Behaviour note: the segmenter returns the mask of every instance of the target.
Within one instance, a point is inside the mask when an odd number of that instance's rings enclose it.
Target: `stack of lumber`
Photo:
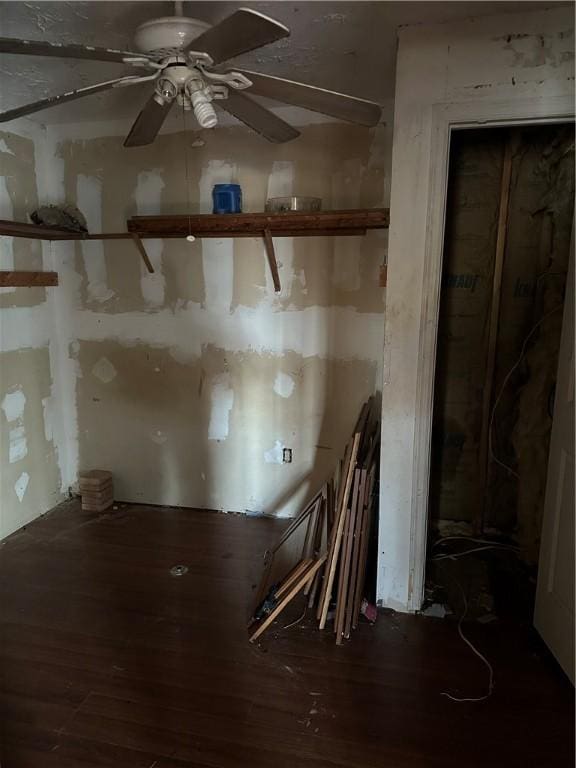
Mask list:
[[[82,511],[100,512],[104,511],[112,506],[114,502],[114,498],[112,476],[111,472],[103,470],[92,470],[79,473],[79,489],[82,500]]]
[[[339,645],[357,626],[363,598],[377,479],[379,436],[378,422],[373,416],[373,402],[371,397],[364,405],[343,459],[332,477],[292,522],[268,557],[258,592],[256,606],[250,628],[250,641],[257,639],[300,592],[305,593],[308,609],[315,609],[320,628],[324,629],[332,613],[329,609],[334,606],[334,631]]]

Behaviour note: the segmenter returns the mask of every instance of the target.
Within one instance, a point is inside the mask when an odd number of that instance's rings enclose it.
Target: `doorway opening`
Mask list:
[[[465,604],[468,618],[486,622],[514,619],[532,625],[537,578],[565,294],[567,289],[574,207],[574,127],[571,123],[507,128],[464,129],[453,132],[451,141],[435,381],[428,516],[428,541],[424,613],[461,615]]]

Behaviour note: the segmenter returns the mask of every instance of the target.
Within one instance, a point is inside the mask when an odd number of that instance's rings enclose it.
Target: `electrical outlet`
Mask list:
[[[292,463],[292,449],[290,448],[283,448],[283,463]]]

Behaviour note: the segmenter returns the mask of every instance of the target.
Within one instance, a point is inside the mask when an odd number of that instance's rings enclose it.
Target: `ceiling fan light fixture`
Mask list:
[[[190,99],[195,116],[199,124],[203,128],[212,128],[216,126],[218,121],[216,113],[211,103],[212,98],[209,88],[206,88],[204,82],[198,77],[192,77],[185,83],[185,91]]]
[[[164,101],[171,101],[177,96],[178,90],[176,86],[172,81],[167,78],[161,77],[157,83],[156,90],[159,96],[161,96]]]

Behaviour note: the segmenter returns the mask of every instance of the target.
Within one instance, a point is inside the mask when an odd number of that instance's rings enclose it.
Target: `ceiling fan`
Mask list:
[[[150,70],[145,74],[125,76],[50,97],[0,113],[0,122],[5,122],[106,90],[148,82],[153,83],[154,90],[133,125],[124,143],[126,147],[144,146],[154,141],[175,102],[185,110],[192,110],[201,128],[213,128],[218,122],[213,101],[269,141],[279,143],[289,141],[300,135],[296,129],[246,94],[261,96],[363,125],[372,126],[378,123],[382,109],[377,103],[302,83],[241,69],[230,70],[220,65],[228,60],[290,35],[290,30],[283,24],[257,11],[241,8],[214,26],[182,15],[182,2],[176,2],[176,15],[152,20],[139,25],[134,36],[137,52],[6,38],[0,38],[0,53],[58,57],[121,63]]]

